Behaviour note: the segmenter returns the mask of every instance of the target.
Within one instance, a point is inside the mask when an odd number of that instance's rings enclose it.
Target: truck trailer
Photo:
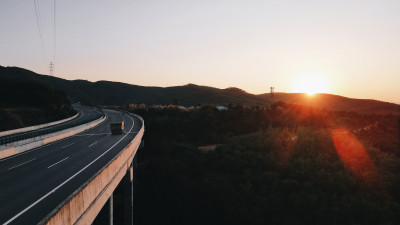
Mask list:
[[[124,130],[124,122],[112,122],[111,124],[110,122],[110,126],[111,134],[113,135],[122,134]]]

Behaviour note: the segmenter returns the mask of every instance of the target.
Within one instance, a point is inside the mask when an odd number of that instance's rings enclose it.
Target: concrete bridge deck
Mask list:
[[[0,224],[90,224],[105,203],[109,198],[116,187],[131,170],[131,163],[140,143],[144,130],[143,122],[139,117],[114,111],[106,110],[107,120],[93,129],[14,157],[0,160],[0,207]],[[109,129],[109,122],[124,121],[125,125],[124,133],[120,135],[111,135]]]

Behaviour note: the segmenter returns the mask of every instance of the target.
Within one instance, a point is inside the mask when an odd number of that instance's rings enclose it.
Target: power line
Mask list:
[[[53,62],[51,62],[51,67],[50,72],[51,70],[51,75],[53,76],[55,68],[54,69],[54,65],[56,60],[56,0],[54,0],[53,5],[53,11],[54,9],[53,16],[53,26],[54,24],[53,31],[54,31],[53,36]]]
[[[40,40],[43,59],[46,64],[47,59],[46,55],[46,51],[45,47],[44,38],[42,18],[41,16],[39,0],[33,0],[35,9],[35,11],[37,26]],[[48,53],[50,61],[51,59],[50,66],[50,75],[53,75],[55,69],[54,64],[55,66],[56,56],[56,0],[54,0],[53,3],[53,53],[49,52]],[[51,52],[51,41],[48,46],[48,48]],[[50,56],[52,55],[53,57]]]
[[[53,60],[54,64],[56,60],[56,0],[54,0],[54,22],[53,20],[54,24],[54,39],[53,44],[54,42],[54,47],[53,51],[54,50]]]
[[[40,10],[38,5],[36,1],[37,0],[34,0],[34,2],[36,17],[37,24],[40,40],[42,52],[43,60],[46,61],[45,59],[46,59],[44,46],[43,41],[42,33],[40,23],[40,19],[39,21],[40,15]]]

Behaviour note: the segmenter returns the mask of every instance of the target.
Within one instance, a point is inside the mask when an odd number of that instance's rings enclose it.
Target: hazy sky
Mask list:
[[[234,86],[256,94],[267,92],[270,86],[275,86],[275,91],[282,92],[307,91],[310,85],[316,90],[351,97],[377,99],[400,103],[400,0],[356,0],[313,1],[223,0],[184,0],[180,1],[166,0],[122,0],[118,1],[102,0],[58,0],[56,4],[56,50],[55,75],[66,79],[109,80],[147,86],[173,86],[192,83],[223,88]],[[37,0],[44,48],[41,45],[33,0],[0,0],[0,65],[22,67],[44,74],[48,74],[48,63],[53,60],[53,0]]]

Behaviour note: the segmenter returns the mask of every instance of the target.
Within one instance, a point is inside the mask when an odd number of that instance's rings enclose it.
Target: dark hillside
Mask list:
[[[29,80],[22,79],[15,77],[0,76],[0,131],[14,129],[39,124],[47,123],[53,121],[60,120],[71,116],[76,113],[71,106],[69,101],[63,92],[52,88],[44,83],[33,79]]]
[[[33,81],[28,81],[10,78],[6,78],[0,77],[0,107],[20,107],[22,106],[39,107],[51,105],[55,105],[57,107],[61,107],[69,103],[68,99],[62,91],[56,90],[42,83]]]
[[[84,80],[67,80],[50,76],[37,74],[31,71],[15,67],[0,67],[0,76],[21,80],[30,81],[39,81],[56,89],[64,91],[69,98],[76,102],[80,102],[103,105],[116,105],[139,104],[143,103],[147,105],[159,104],[163,105],[176,104],[184,106],[193,106],[201,104],[210,104],[227,105],[230,103],[234,105],[247,105],[251,106],[262,105],[271,105],[273,102],[282,101],[292,104],[300,104],[329,110],[346,111],[353,111],[365,114],[399,114],[399,105],[380,101],[372,100],[355,99],[329,94],[318,94],[311,96],[299,93],[275,93],[273,98],[268,94],[254,95],[237,88],[232,88],[220,89],[211,87],[189,84],[182,86],[169,87],[165,88],[159,87],[147,87],[117,82],[105,81],[91,82]]]
[[[397,115],[400,109],[399,105],[392,103],[368,99],[357,99],[349,98],[337,95],[329,94],[315,94],[311,96],[301,93],[275,93],[273,97],[274,101],[283,101],[288,103],[308,106],[315,107],[323,109],[339,111],[354,111],[358,113],[365,114],[392,114]],[[272,99],[269,95],[263,94],[265,95],[259,95],[266,99]]]

